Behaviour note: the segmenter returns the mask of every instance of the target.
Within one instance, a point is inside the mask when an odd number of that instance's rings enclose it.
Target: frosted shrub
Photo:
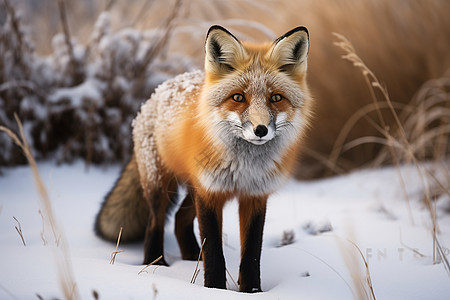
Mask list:
[[[160,54],[164,49],[168,32],[161,29],[143,31],[127,28],[114,32],[111,29],[110,15],[106,11],[100,14],[94,26],[87,45],[80,44],[76,38],[58,34],[52,39],[52,53],[47,56],[40,56],[35,53],[32,42],[14,8],[5,0],[6,14],[0,29],[0,120],[0,124],[16,129],[14,122],[14,113],[18,114],[22,121],[30,144],[34,153],[38,158],[55,157],[61,162],[71,161],[77,158],[85,159],[89,163],[101,163],[126,160],[131,152],[131,144],[130,125],[142,102],[146,100],[157,85],[163,81],[179,73],[191,70],[192,65],[189,59],[179,56],[172,56],[165,61]],[[5,135],[0,133],[0,165],[10,165],[24,162],[23,158]]]

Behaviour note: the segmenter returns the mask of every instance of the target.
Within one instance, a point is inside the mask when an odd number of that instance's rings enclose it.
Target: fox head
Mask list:
[[[205,85],[202,92],[202,109],[208,122],[207,126],[211,135],[215,137],[219,136],[222,140],[239,139],[254,145],[262,145],[275,140],[283,140],[292,142],[300,136],[306,124],[310,113],[309,104],[309,94],[306,84],[307,59],[309,47],[309,38],[307,29],[303,26],[293,29],[277,39],[273,42],[259,45],[241,42],[225,28],[216,25],[211,27],[208,32],[205,45]]]

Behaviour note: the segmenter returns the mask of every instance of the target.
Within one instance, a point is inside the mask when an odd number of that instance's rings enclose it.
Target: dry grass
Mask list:
[[[435,78],[445,78],[445,72],[450,69],[450,60],[447,54],[450,43],[450,21],[443,12],[450,8],[450,3],[446,1],[430,1],[426,4],[412,1],[403,2],[389,1],[330,1],[327,6],[305,2],[305,10],[313,14],[306,17],[311,34],[311,46],[309,68],[309,80],[312,92],[317,102],[316,119],[312,126],[307,153],[303,160],[303,165],[308,170],[299,169],[298,177],[308,178],[347,172],[355,168],[372,166],[376,163],[381,164],[395,164],[390,148],[394,148],[399,159],[411,152],[415,152],[418,159],[430,158],[434,156],[429,146],[435,141],[432,133],[434,129],[442,125],[441,130],[449,123],[447,109],[443,109],[439,118],[437,109],[447,107],[446,101],[434,101],[433,114],[428,114],[430,122],[417,123],[411,118],[409,123],[414,125],[425,124],[425,131],[418,128],[414,132],[417,140],[409,139],[413,131],[406,125],[407,114],[420,116],[419,108],[424,102],[424,98],[414,100],[420,89],[428,80]],[[364,64],[370,71],[367,76],[372,77],[370,83],[347,63],[340,59],[343,49],[331,46],[336,39],[331,32],[338,32],[351,41],[358,56],[364,60]],[[449,152],[448,141],[441,134],[441,153],[448,156]],[[406,136],[409,140],[410,148],[402,148]],[[386,129],[393,138],[386,141]],[[369,86],[373,82],[378,82],[379,86]],[[379,158],[379,153],[384,153],[384,159]],[[442,145],[447,142],[447,149]],[[374,76],[381,80],[373,80]],[[399,123],[403,126],[403,134]],[[423,155],[417,156],[421,151]]]
[[[196,265],[193,275],[190,282],[191,284],[195,284],[195,282],[197,278],[200,271],[199,267],[199,263],[201,259],[203,251],[203,247],[206,241],[206,237],[205,239],[203,239],[200,249],[200,250]]]
[[[120,230],[118,236],[115,250],[111,255],[110,264],[114,264],[116,257],[117,254],[124,252],[123,250],[119,251],[118,252],[119,243],[120,245],[120,240],[122,235],[123,227],[120,227]]]
[[[40,236],[44,246],[47,245],[47,241],[45,237],[45,221],[44,216],[41,211],[42,210],[38,210],[39,215],[41,216],[42,222],[42,228],[40,234]]]
[[[55,239],[55,243],[58,247],[55,253],[55,257],[58,267],[58,271],[61,289],[65,299],[79,299],[78,290],[73,275],[71,267],[70,258],[62,229],[57,222],[52,208],[51,201],[46,188],[41,177],[35,160],[31,152],[26,139],[22,125],[17,115],[15,115],[16,121],[19,128],[20,138],[9,129],[3,126],[0,126],[0,130],[6,133],[22,150],[30,164],[38,193],[40,197],[40,203],[42,207],[43,217],[49,225]]]
[[[347,229],[348,237],[344,239],[336,237],[337,243],[345,264],[353,283],[354,288],[353,293],[354,299],[361,299],[374,300],[376,299],[370,273],[369,265],[361,250],[354,241],[356,237],[353,226],[349,223],[347,223]],[[361,264],[361,259],[364,266],[364,272],[362,271]]]
[[[338,239],[339,247],[340,251],[348,270],[353,283],[354,289],[352,289],[354,299],[367,299],[374,300],[376,299],[370,273],[369,265],[362,252],[358,246],[354,242],[350,240],[345,240],[348,244],[352,246],[351,248],[347,247],[343,240]],[[361,260],[363,261],[364,267],[365,272],[362,272],[361,265]],[[357,253],[354,253],[356,249]]]
[[[231,281],[236,289],[237,290],[239,290],[239,286],[237,282],[233,277],[227,268],[225,269],[226,271],[226,273],[231,280]],[[228,281],[228,279],[226,282],[229,287]]]
[[[370,299],[374,300],[376,299],[372,283],[370,272],[369,265],[362,252],[360,248],[353,242],[349,241],[356,249],[358,253],[364,264],[365,274],[353,273],[352,271],[352,279],[355,284],[363,278],[365,279],[358,289],[358,299],[364,299],[360,296],[365,295],[365,299]],[[347,262],[347,264],[351,269],[349,270],[355,270],[355,266],[359,265],[359,262],[355,258],[357,257],[354,255],[350,255],[350,262]],[[369,292],[366,292],[368,288]]]
[[[340,34],[334,33],[338,41],[334,44],[346,52],[342,58],[349,61],[357,68],[361,71],[371,95],[374,109],[377,115],[378,121],[369,119],[371,124],[384,136],[384,139],[373,137],[363,137],[350,142],[351,146],[340,145],[342,140],[340,135],[337,140],[331,155],[330,161],[335,164],[337,157],[342,151],[352,147],[366,143],[380,143],[387,146],[393,162],[396,168],[404,198],[406,202],[411,221],[413,222],[411,209],[405,183],[399,167],[400,159],[394,147],[404,149],[405,156],[409,157],[413,155],[405,132],[397,114],[391,101],[386,87],[382,85],[376,76],[356,53],[354,48],[350,41]],[[390,111],[397,127],[400,133],[400,138],[396,139],[391,133],[391,128],[386,121],[381,110],[381,103],[385,103],[385,105]],[[381,92],[382,98],[381,102],[377,96],[377,91]],[[344,125],[344,130],[348,130]]]
[[[305,253],[324,264],[326,266],[342,280],[351,292],[353,295],[357,295],[357,290],[356,292],[350,283],[349,283],[339,271],[323,259],[316,255],[304,249],[296,247],[291,246],[287,246]],[[305,276],[311,276],[307,272]],[[359,289],[359,285],[354,287]],[[359,299],[366,299],[364,298],[356,298]]]
[[[83,78],[83,72],[81,67],[79,63],[75,57],[74,50],[72,42],[72,37],[70,33],[66,12],[66,2],[63,0],[57,0],[58,5],[61,24],[63,31],[65,44],[68,51],[69,62],[69,66],[70,71],[69,72],[73,77],[73,81],[74,85],[81,83]]]
[[[17,222],[18,226],[19,227],[15,226],[15,228],[19,235],[24,246],[26,246],[26,245],[23,234],[22,230],[21,225],[17,218],[13,216],[13,219]]]
[[[378,139],[366,137],[350,142],[357,145],[365,143],[379,142],[386,146],[397,171],[410,216],[412,221],[412,214],[405,183],[400,168],[400,163],[413,163],[420,178],[424,195],[423,200],[430,214],[430,218],[432,225],[431,231],[433,239],[433,263],[437,263],[436,256],[436,250],[442,259],[443,250],[438,239],[438,227],[436,213],[433,201],[437,201],[432,196],[432,189],[436,190],[440,190],[440,193],[448,193],[450,182],[447,175],[444,181],[433,174],[419,159],[418,155],[425,152],[424,147],[415,148],[411,139],[414,134],[413,130],[409,136],[389,97],[388,91],[380,82],[374,74],[357,54],[352,44],[343,35],[335,34],[338,39],[337,46],[345,51],[344,59],[350,61],[354,66],[360,70],[365,79],[373,100],[373,105],[377,114],[378,121],[371,120],[372,125],[381,133],[384,139]],[[444,169],[447,169],[444,160],[448,146],[449,135],[450,131],[445,130],[450,122],[450,115],[438,113],[437,116],[439,124],[445,124],[431,130],[438,132],[434,136],[432,143],[437,145],[438,150],[433,153],[437,156],[432,159],[436,162],[444,162]],[[424,118],[429,125],[430,115],[435,115],[433,110],[429,110],[419,109],[420,117],[414,113],[407,117],[415,119],[416,123],[420,123],[420,133],[417,138],[422,140],[423,136],[427,134],[426,128],[420,120]],[[397,128],[394,134],[391,127],[387,123],[381,111],[380,103],[385,103],[391,114]],[[450,94],[444,92],[444,96],[438,97],[442,101],[450,101]],[[445,258],[441,260],[447,271],[450,270],[448,262]],[[337,145],[338,152],[343,151],[345,145]],[[377,96],[377,91],[381,93],[382,97],[380,101]],[[427,107],[427,101],[420,101]],[[421,141],[421,146],[425,143]],[[444,175],[449,173],[444,171]]]
[[[145,272],[147,273],[146,269],[151,266],[154,265],[160,261],[163,257],[162,255],[156,259],[149,264],[148,264],[138,272],[138,275],[140,275],[140,274]]]

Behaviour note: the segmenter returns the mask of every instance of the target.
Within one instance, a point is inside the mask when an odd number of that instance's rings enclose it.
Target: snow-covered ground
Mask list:
[[[364,262],[354,243],[368,262],[371,280],[376,299],[450,299],[450,277],[442,262],[433,264],[433,245],[430,214],[421,201],[423,188],[419,177],[413,167],[406,166],[401,169],[406,184],[410,210],[403,194],[396,170],[392,168],[359,171],[345,176],[310,182],[291,182],[269,199],[261,264],[263,293],[251,295],[236,292],[239,261],[239,236],[237,206],[235,202],[229,202],[224,211],[224,248],[228,272],[228,290],[207,289],[202,286],[203,272],[199,274],[195,284],[190,283],[197,262],[182,261],[174,235],[172,220],[166,227],[166,259],[171,267],[151,266],[142,273],[143,244],[120,245],[114,266],[108,263],[116,245],[99,240],[92,231],[94,219],[103,197],[111,187],[120,171],[118,166],[105,168],[91,167],[87,170],[82,162],[71,165],[57,166],[49,161],[38,165],[50,195],[56,216],[65,233],[76,286],[82,299],[94,299],[93,291],[97,291],[99,299],[238,299],[250,297],[257,299],[346,299],[359,298],[356,283],[364,285],[368,294]],[[54,259],[59,249],[49,243],[45,246],[41,237],[43,223],[39,210],[39,200],[30,168],[25,166],[3,170],[0,180],[0,299],[36,299],[38,295],[45,299],[64,298],[59,284],[58,269]],[[438,239],[448,259],[450,244],[450,199],[445,195],[436,202],[439,230]],[[19,220],[26,247],[15,229],[19,225],[13,217]]]

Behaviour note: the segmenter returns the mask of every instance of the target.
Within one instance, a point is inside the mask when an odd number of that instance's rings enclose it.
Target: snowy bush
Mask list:
[[[158,84],[176,74],[191,70],[193,65],[189,59],[179,56],[165,60],[163,56],[170,32],[171,26],[143,31],[127,28],[112,32],[110,12],[106,11],[100,14],[92,31],[87,45],[83,45],[72,36],[62,33],[55,36],[52,41],[52,53],[47,56],[40,56],[35,51],[29,34],[26,30],[20,16],[11,4],[6,0],[3,5],[5,13],[0,19],[0,115],[0,124],[17,131],[14,116],[16,112],[23,123],[27,138],[36,158],[56,157],[59,162],[72,161],[77,158],[85,159],[89,163],[101,163],[127,159],[131,152],[131,144],[130,125],[141,103],[147,99]],[[5,134],[0,134],[0,165],[11,165],[24,162],[22,155],[11,143]]]

